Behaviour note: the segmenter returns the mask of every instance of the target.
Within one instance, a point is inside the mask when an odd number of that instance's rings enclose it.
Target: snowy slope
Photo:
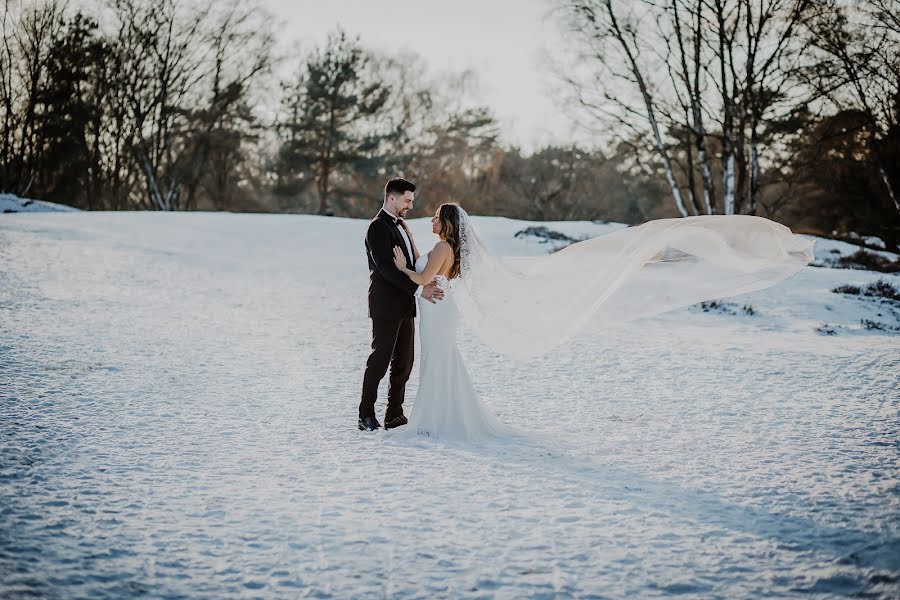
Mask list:
[[[477,388],[504,421],[534,433],[532,441],[470,447],[422,440],[413,443],[355,431],[356,409],[370,333],[366,310],[367,273],[362,241],[367,221],[308,216],[81,212],[72,214],[10,214],[0,219],[0,569],[0,596],[92,597],[423,597],[829,597],[863,594],[888,597],[900,595],[900,475],[898,468],[900,335],[860,325],[863,318],[898,325],[896,305],[829,291],[841,284],[864,285],[896,275],[812,267],[772,289],[728,300],[723,310],[694,307],[612,329],[591,328],[554,353],[521,365],[508,362],[468,335],[459,341]],[[547,252],[548,245],[513,235],[529,225],[544,225],[575,237],[606,233],[617,225],[528,223],[500,218],[476,218],[480,232],[495,249],[511,256]],[[420,249],[432,244],[427,218],[411,222]],[[418,380],[414,373],[406,395],[412,405]]]
[[[21,198],[12,194],[0,193],[0,214],[24,212],[74,212],[79,210],[72,207],[51,202]]]

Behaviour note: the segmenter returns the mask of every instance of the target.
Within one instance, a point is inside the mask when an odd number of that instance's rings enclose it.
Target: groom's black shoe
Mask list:
[[[373,431],[381,428],[381,424],[380,424],[375,416],[368,416],[366,417],[360,417],[358,422],[358,426],[359,430],[364,431]]]
[[[386,419],[384,425],[385,429],[392,429],[407,424],[408,422],[407,418],[402,414]]]

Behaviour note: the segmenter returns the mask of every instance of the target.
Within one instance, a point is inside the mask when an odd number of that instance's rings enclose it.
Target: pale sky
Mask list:
[[[304,49],[321,44],[329,33],[339,24],[350,34],[359,36],[364,46],[388,53],[411,51],[423,57],[432,72],[474,70],[479,77],[481,94],[480,103],[490,106],[501,123],[504,141],[530,150],[549,142],[566,143],[572,139],[571,125],[554,104],[552,88],[555,84],[546,64],[545,56],[561,43],[559,28],[547,14],[552,4],[547,0],[333,0],[261,0],[262,6],[275,15],[282,24],[279,34],[282,44],[300,43]]]

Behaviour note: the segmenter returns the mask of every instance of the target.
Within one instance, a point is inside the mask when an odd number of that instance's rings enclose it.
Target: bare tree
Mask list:
[[[255,7],[245,8],[231,1],[214,14],[209,33],[209,42],[212,51],[206,77],[210,91],[204,107],[187,112],[192,127],[185,144],[184,172],[186,193],[185,206],[193,209],[196,205],[196,192],[203,179],[210,179],[215,184],[206,187],[213,193],[214,206],[224,210],[231,179],[243,150],[242,146],[254,121],[253,111],[247,103],[253,84],[270,69],[274,38],[265,23],[265,18]],[[210,165],[210,155],[215,154],[216,162]]]
[[[544,147],[529,156],[524,156],[515,148],[504,152],[499,172],[500,194],[508,189],[512,197],[506,200],[508,207],[516,211],[521,218],[537,220],[553,220],[592,219],[599,218],[597,210],[606,191],[602,189],[601,177],[606,160],[602,153],[592,153],[573,145],[568,147]]]
[[[2,109],[2,127],[0,143],[0,190],[5,191],[15,186],[13,171],[15,167],[13,150],[17,128],[17,107],[19,100],[17,92],[20,88],[15,72],[16,66],[16,54],[13,48],[15,42],[11,32],[16,26],[15,19],[11,12],[11,0],[4,0],[3,13],[0,19],[0,31],[3,45],[0,49],[0,109]]]
[[[270,68],[272,41],[266,17],[254,7],[245,8],[234,2],[219,4],[163,0],[158,3],[147,3],[140,0],[112,0],[112,11],[119,26],[114,37],[119,79],[116,83],[124,108],[123,125],[129,133],[129,150],[143,181],[144,193],[137,204],[159,210],[174,210],[196,208],[196,196],[207,170],[214,142],[234,144],[235,136],[225,135],[220,129],[230,127],[243,127],[252,115],[246,108],[252,83]]]
[[[769,123],[785,118],[798,103],[786,91],[803,46],[797,24],[811,12],[812,0],[641,0],[634,2],[607,0],[573,0],[566,5],[567,25],[579,35],[575,38],[590,75],[566,73],[563,78],[578,91],[579,103],[594,113],[609,117],[632,133],[630,140],[646,139],[652,147],[680,214],[754,212],[761,179],[761,158]],[[715,139],[718,147],[718,168],[712,163],[710,141]],[[720,198],[713,178],[716,170],[721,173]],[[702,187],[702,202],[697,198]]]
[[[798,90],[792,87],[793,75],[802,65],[807,49],[800,30],[803,21],[814,18],[821,7],[811,0],[770,0],[763,2],[742,1],[743,5],[743,80],[740,87],[740,112],[739,129],[742,133],[741,147],[749,149],[749,182],[747,178],[747,159],[741,160],[738,203],[749,213],[755,213],[761,182],[762,128],[768,123],[785,119],[785,115],[804,107],[804,102],[798,102],[792,97],[809,98],[807,90]]]
[[[680,71],[679,76],[687,93],[687,100],[682,102],[697,158],[703,186],[703,204],[706,214],[714,214],[714,187],[707,149],[705,120],[702,102],[705,88],[704,71],[702,56],[705,39],[705,30],[702,9],[702,0],[695,0],[684,9],[681,0],[672,0],[669,8],[671,12],[679,61]],[[687,150],[688,161],[689,192],[696,215],[701,212],[694,197],[695,193],[693,156],[690,146]],[[690,17],[687,23],[683,22],[682,13]],[[668,37],[667,46],[672,50]]]
[[[173,210],[181,208],[181,177],[176,168],[177,146],[183,111],[204,75],[203,68],[208,50],[204,43],[202,27],[209,12],[209,7],[187,11],[175,0],[164,0],[157,4],[149,4],[136,0],[114,0],[114,9],[119,22],[118,47],[122,69],[121,73],[129,117],[136,134],[131,150],[135,161],[143,175],[147,207],[159,210]]]
[[[663,138],[663,129],[659,117],[659,103],[654,94],[654,85],[647,75],[648,67],[641,62],[642,53],[646,50],[645,41],[639,36],[641,21],[635,18],[633,13],[621,14],[617,3],[612,0],[576,0],[568,5],[570,13],[570,24],[581,36],[588,57],[619,81],[624,81],[636,88],[640,99],[640,108],[630,105],[608,91],[604,91],[602,100],[612,103],[625,114],[623,121],[636,117],[649,127],[652,143],[661,163],[674,200],[681,216],[688,216],[681,189],[674,172],[667,142]],[[601,108],[594,100],[581,99],[585,105]],[[624,65],[624,70],[620,70],[620,65]]]
[[[853,107],[865,116],[868,131],[869,149],[885,190],[898,212],[900,208],[896,181],[892,181],[881,142],[890,130],[900,127],[900,117],[896,108],[900,89],[900,4],[895,0],[868,0],[861,3],[861,9],[850,12],[836,0],[828,0],[828,11],[823,11],[809,26],[810,39],[820,53],[821,59],[809,72],[821,93],[839,107]]]
[[[0,161],[0,188],[22,194],[28,193],[35,178],[42,147],[38,134],[42,92],[46,82],[52,44],[63,25],[62,17],[66,6],[62,1],[51,0],[27,6],[5,0],[2,17],[3,47],[0,53],[0,105],[3,111],[2,151]]]

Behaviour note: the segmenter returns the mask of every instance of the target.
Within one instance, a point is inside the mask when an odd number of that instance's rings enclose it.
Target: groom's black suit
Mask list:
[[[411,281],[408,276],[396,268],[394,262],[393,247],[400,246],[407,261],[407,268],[414,271],[414,257],[410,255],[399,228],[404,228],[409,235],[404,223],[382,210],[369,225],[365,241],[370,274],[370,283],[368,295],[369,315],[372,320],[373,332],[372,351],[367,361],[359,410],[360,417],[375,416],[375,405],[378,387],[389,366],[391,370],[386,421],[402,413],[406,384],[413,367],[416,306],[415,295],[418,285]]]

